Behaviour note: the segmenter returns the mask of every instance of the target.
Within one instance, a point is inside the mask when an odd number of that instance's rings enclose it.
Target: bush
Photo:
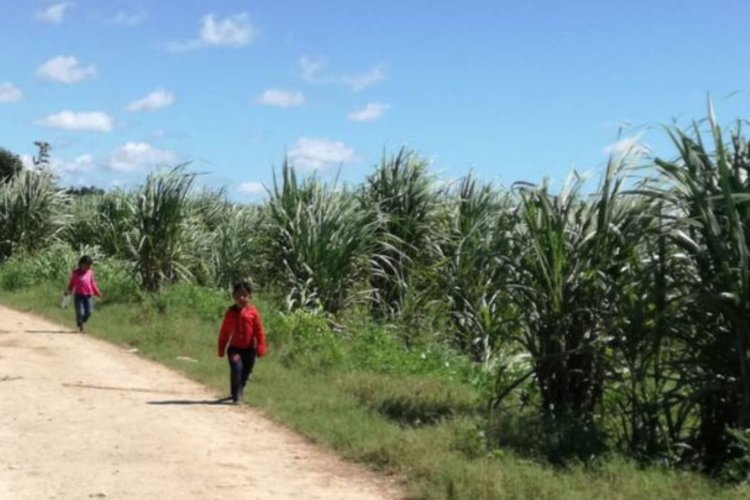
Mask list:
[[[482,368],[472,363],[468,358],[459,354],[452,349],[433,340],[430,340],[409,346],[404,344],[401,328],[393,325],[382,325],[366,322],[346,326],[351,333],[351,354],[349,360],[352,367],[384,373],[421,374],[429,374],[453,381],[469,381],[482,376]]]
[[[750,429],[730,429],[728,432],[732,439],[732,451],[734,456],[723,468],[720,475],[726,480],[737,483],[746,483],[750,482]]]
[[[0,183],[0,261],[20,252],[32,252],[45,248],[58,239],[58,235],[65,227],[69,218],[66,211],[67,196],[56,188],[53,176],[46,171],[28,171],[24,170],[7,180]]]
[[[136,302],[142,300],[143,293],[140,288],[135,275],[135,271],[132,264],[125,261],[113,259],[106,259],[100,262],[95,262],[97,280],[104,297],[104,302]]]
[[[57,243],[36,254],[20,253],[13,256],[3,265],[1,283],[3,288],[7,290],[16,290],[45,282],[53,282],[60,283],[60,289],[63,290],[71,271],[75,267],[78,257],[68,245]]]
[[[541,416],[529,411],[495,412],[488,418],[487,427],[488,441],[492,448],[511,448],[520,455],[549,462],[556,465],[566,465],[578,463],[589,463],[607,451],[606,436],[595,424],[586,425],[572,419],[562,422]]]
[[[0,285],[4,290],[15,291],[32,286],[34,283],[32,276],[27,265],[20,260],[14,259],[4,264],[0,273]]]
[[[280,353],[282,363],[289,367],[302,367],[309,370],[318,370],[330,368],[342,364],[346,352],[344,342],[331,329],[324,315],[313,311],[299,309],[288,314],[278,315],[272,323],[272,330],[274,334],[273,342],[275,347]]]
[[[187,311],[207,321],[217,322],[217,330],[226,310],[232,302],[226,290],[208,288],[188,283],[167,286],[158,294],[159,300],[163,308]]]
[[[429,425],[460,415],[472,415],[479,407],[477,395],[465,386],[427,378],[412,376],[385,376],[381,374],[353,373],[341,379],[340,383],[343,388],[354,396],[364,405],[401,424],[414,426]]]
[[[266,256],[272,276],[287,285],[289,309],[304,308],[319,308],[336,315],[358,298],[352,291],[366,272],[366,263],[371,257],[375,222],[369,211],[363,210],[354,195],[346,189],[340,189],[335,185],[324,184],[314,177],[298,182],[294,168],[284,164],[281,183],[274,182],[274,189],[266,206],[268,237]]]

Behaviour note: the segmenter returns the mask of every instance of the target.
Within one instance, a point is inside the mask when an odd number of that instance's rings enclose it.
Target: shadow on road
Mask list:
[[[33,334],[73,334],[80,335],[80,332],[76,331],[68,330],[25,330],[24,333]]]
[[[228,397],[214,400],[171,400],[153,401],[149,401],[148,404],[153,405],[227,405],[232,404],[232,399]]]
[[[106,386],[78,383],[75,384],[67,383],[60,384],[65,387],[76,388],[114,391],[137,392],[149,393],[166,394],[179,394],[179,392],[146,388],[130,387],[124,387]]]

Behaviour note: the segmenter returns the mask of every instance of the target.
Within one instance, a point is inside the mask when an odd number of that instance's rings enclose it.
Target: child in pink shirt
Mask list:
[[[93,262],[92,257],[85,255],[79,259],[78,268],[73,270],[65,293],[67,295],[73,292],[77,326],[80,332],[84,333],[84,325],[90,317],[93,312],[93,294],[101,298],[101,293],[95,280],[92,268]]]

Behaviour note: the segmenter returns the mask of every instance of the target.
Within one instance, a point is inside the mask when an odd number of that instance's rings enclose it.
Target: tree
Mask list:
[[[105,194],[105,190],[92,185],[93,186],[89,186],[71,187],[64,189],[69,195],[74,196],[102,195]]]
[[[0,182],[8,180],[20,172],[23,168],[23,164],[19,156],[3,148],[0,148]]]
[[[33,158],[33,162],[35,166],[42,168],[49,167],[49,150],[51,149],[51,145],[45,141],[35,141],[34,143],[37,147],[39,151],[37,156]]]

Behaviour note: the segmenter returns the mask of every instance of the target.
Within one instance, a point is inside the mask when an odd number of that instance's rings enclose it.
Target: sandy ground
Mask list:
[[[218,395],[176,373],[118,347],[31,316],[0,307],[0,499],[220,499],[395,499],[403,494],[393,481],[341,460],[269,420],[250,408],[212,403]]]

